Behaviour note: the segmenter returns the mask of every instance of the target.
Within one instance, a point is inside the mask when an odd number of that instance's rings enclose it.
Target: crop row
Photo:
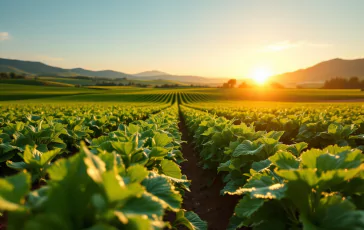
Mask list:
[[[128,124],[119,124],[116,130],[89,140],[88,146],[82,141],[80,145],[80,152],[69,157],[63,157],[61,147],[42,151],[38,149],[38,145],[25,145],[23,152],[18,153],[22,161],[16,162],[8,161],[8,165],[21,172],[14,175],[0,179],[0,209],[7,213],[7,229],[77,229],[100,230],[125,229],[156,229],[186,227],[190,229],[206,229],[206,225],[195,213],[182,210],[182,195],[189,190],[190,181],[182,173],[178,164],[184,161],[180,148],[181,136],[178,130],[178,110],[176,105],[150,116],[146,121],[138,120]],[[166,219],[166,213],[174,213],[173,221]]]
[[[309,144],[309,147],[322,148],[327,146],[336,144],[340,146],[347,146],[356,147],[364,150],[364,110],[362,106],[328,106],[323,108],[309,107],[275,108],[234,108],[210,106],[197,103],[192,106],[188,105],[192,108],[208,111],[209,113],[224,117],[232,121],[236,124],[242,123],[254,125],[255,129],[259,131],[284,131],[280,140],[287,144],[299,142],[305,142]]]
[[[180,103],[184,104],[187,103],[204,102],[208,101],[213,99],[214,98],[210,95],[209,95],[202,93],[190,93],[180,92],[179,95],[180,99]]]
[[[118,129],[121,124],[126,124],[134,120],[146,119],[149,115],[157,112],[169,106],[168,104],[159,104],[159,106],[148,107],[118,106],[105,107],[103,106],[88,105],[73,107],[44,105],[42,106],[7,106],[1,108],[0,123],[0,162],[4,162],[8,160],[19,160],[19,156],[25,151],[25,147],[29,146],[43,152],[58,149],[62,152],[68,153],[72,153],[80,148],[80,141],[84,141],[88,142],[93,138],[101,136]],[[4,166],[2,171],[4,175]]]
[[[217,117],[202,111],[180,106],[183,117],[198,149],[203,167],[217,170],[221,175],[225,186],[221,191],[222,195],[236,195],[241,196],[227,229],[234,229],[245,226],[255,229],[364,229],[364,157],[360,149],[344,146],[330,145],[323,149],[308,148],[308,144],[304,142],[284,144],[280,141],[284,133],[283,131],[256,131],[254,127],[242,123],[235,125],[233,120],[228,120],[223,117]]]

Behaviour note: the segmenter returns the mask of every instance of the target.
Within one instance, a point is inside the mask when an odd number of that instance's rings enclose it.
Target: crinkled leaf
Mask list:
[[[170,160],[164,159],[161,163],[161,168],[163,173],[167,176],[173,177],[174,178],[181,179],[182,177],[182,175],[180,167],[174,162]]]
[[[252,199],[248,196],[244,196],[238,203],[235,208],[235,214],[239,217],[244,218],[248,218],[253,214],[261,207],[263,206],[264,202],[264,200],[262,199]]]
[[[167,206],[171,209],[175,211],[179,211],[177,210],[181,208],[182,198],[182,196],[177,192],[167,179],[159,176],[156,176],[145,179],[142,183],[142,185],[146,187],[147,192],[155,196],[160,200],[163,205],[163,206]]]
[[[255,155],[259,153],[264,147],[264,144],[255,144],[255,143],[248,140],[244,140],[241,144],[238,145],[232,155],[235,157],[238,157],[244,155]]]
[[[268,159],[280,169],[297,169],[299,166],[299,161],[294,157],[292,153],[284,151],[279,151]]]

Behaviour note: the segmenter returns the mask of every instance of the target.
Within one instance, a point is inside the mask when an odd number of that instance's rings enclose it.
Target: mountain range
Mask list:
[[[17,60],[10,59],[0,58],[0,72],[14,72],[14,73],[31,75],[44,76],[70,77],[75,76],[86,76],[102,78],[108,78],[112,79],[125,78],[132,80],[168,80],[175,81],[192,84],[220,84],[227,80],[224,78],[208,78],[196,76],[174,75],[159,71],[155,70],[151,71],[147,71],[135,74],[129,74],[121,72],[110,70],[106,70],[96,71],[88,70],[81,68],[65,69],[57,67],[50,66],[40,62]]]
[[[131,74],[110,70],[93,71],[80,68],[67,69],[50,66],[40,62],[16,60],[0,58],[0,72],[13,72],[21,74],[44,76],[62,76],[66,77],[75,76],[88,76],[102,78],[111,78],[115,79],[120,78],[125,78],[133,80],[166,80],[177,81],[192,84],[220,84],[226,81],[229,78],[212,78],[189,75],[176,75],[170,74],[156,70],[142,72],[135,74]],[[364,59],[345,60],[337,58],[319,63],[311,67],[281,74],[271,77],[271,80],[287,85],[309,82],[323,82],[326,80],[336,77],[340,77],[347,78],[355,76],[364,79]]]
[[[273,80],[279,82],[283,82],[287,84],[293,83],[316,82],[323,82],[330,79],[337,77],[346,78],[354,77],[355,76],[364,79],[364,58],[362,59],[346,60],[338,58],[326,61],[317,64],[311,67],[305,69],[301,69],[293,72],[289,72],[278,75],[272,77]]]

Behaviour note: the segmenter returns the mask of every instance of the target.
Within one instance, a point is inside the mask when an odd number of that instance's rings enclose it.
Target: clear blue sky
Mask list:
[[[48,64],[68,68],[81,67],[94,70],[109,69],[131,73],[155,69],[176,74],[190,74],[207,76],[240,77],[248,76],[254,68],[269,68],[272,73],[280,73],[306,67],[321,61],[338,57],[350,59],[364,57],[364,0],[335,0],[275,1],[271,0],[261,1],[228,0],[224,1],[203,0],[193,1],[185,0],[103,1],[99,1],[7,0],[0,0],[0,57],[42,61]]]

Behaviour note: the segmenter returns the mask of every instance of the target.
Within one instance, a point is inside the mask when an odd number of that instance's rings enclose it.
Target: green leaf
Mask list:
[[[259,172],[267,168],[271,165],[272,162],[268,159],[265,160],[264,160],[257,162],[253,162],[252,165],[252,169],[258,172]]]
[[[125,226],[125,229],[140,230],[148,230],[159,229],[157,228],[153,228],[152,223],[151,221],[146,218],[144,218],[140,216],[132,216],[134,217],[129,217],[128,222]]]
[[[275,199],[279,200],[285,197],[286,185],[280,181],[278,177],[275,176],[272,172],[268,171],[268,172],[254,174],[242,188],[240,188],[234,192],[226,192],[229,194],[234,195],[249,194],[249,196],[253,198],[264,199]]]
[[[316,169],[308,168],[309,169],[290,170],[277,170],[276,173],[283,178],[289,181],[304,181],[305,183],[311,187],[315,187],[318,183],[319,182],[319,178],[316,173],[317,171]]]
[[[301,159],[301,164],[303,168],[310,168],[312,169],[317,168],[317,158],[321,155],[325,154],[326,153],[321,150],[317,149],[312,149],[307,151],[303,153],[302,152]]]
[[[248,196],[246,194],[238,203],[235,208],[235,213],[238,217],[243,218],[248,218],[256,212],[259,208],[263,206],[264,202],[264,200],[262,199],[252,199]]]
[[[317,229],[343,229],[364,229],[364,211],[355,210],[355,205],[348,200],[344,199],[340,196],[334,195],[329,195],[319,200],[319,204],[313,218],[303,216],[304,220],[304,227],[308,226],[312,227],[313,226],[317,227]]]
[[[173,177],[174,178],[181,179],[182,177],[182,175],[180,167],[174,162],[170,160],[164,159],[161,163],[161,168],[163,173],[167,176]]]
[[[185,212],[184,210],[180,210],[176,215],[176,219],[174,223],[173,222],[173,226],[181,226],[181,225],[186,227],[190,230],[207,230],[207,224],[205,221],[201,220],[199,216],[195,213],[191,211],[189,212]]]
[[[31,176],[27,173],[21,172],[15,175],[3,178],[0,179],[0,210],[6,210],[10,211],[21,210],[25,208],[21,206],[25,203],[25,199],[26,194],[30,191],[31,181]]]
[[[111,144],[116,151],[120,154],[125,156],[129,155],[133,153],[135,149],[135,143],[131,141],[127,142],[111,142]]]
[[[168,152],[168,150],[162,147],[153,147],[150,153],[149,154],[150,159],[152,157],[162,157],[167,156]]]
[[[301,143],[297,143],[289,146],[288,147],[286,150],[290,152],[296,156],[297,158],[301,153],[302,151],[308,147],[308,144],[304,142],[299,142]]]
[[[284,131],[272,131],[264,135],[265,137],[275,139],[277,141],[281,138],[284,133]]]
[[[46,152],[41,155],[40,164],[43,166],[47,164],[52,161],[52,159],[60,153],[61,149],[56,149],[54,150],[53,150]]]
[[[264,147],[264,144],[257,144],[248,140],[244,140],[241,144],[239,144],[233,153],[233,157],[238,157],[244,155],[255,155],[259,153]]]
[[[108,171],[102,174],[102,182],[104,182],[100,185],[104,188],[108,198],[109,202],[123,201],[125,199],[132,197],[137,196],[142,194],[144,190],[142,186],[138,184],[132,184],[128,186],[125,186],[124,181],[123,183],[122,178],[113,171]]]
[[[292,155],[292,153],[287,152],[283,151],[279,151],[268,159],[280,169],[298,169],[299,165],[299,161]]]
[[[24,162],[13,162],[9,160],[6,163],[6,165],[10,168],[20,171],[28,168],[28,165]]]
[[[106,166],[104,162],[97,156],[93,154],[89,151],[85,145],[86,144],[81,144],[81,152],[85,154],[87,156],[84,158],[84,162],[87,167],[87,173],[96,183],[100,184],[104,183],[103,182],[102,174],[106,171]]]
[[[144,166],[140,165],[134,165],[130,166],[122,176],[125,183],[125,184],[134,183],[140,183],[147,177],[148,173],[147,169]]]
[[[163,207],[160,203],[160,202],[154,200],[152,196],[144,193],[141,197],[134,197],[130,199],[127,200],[118,210],[122,212],[127,218],[132,217],[136,215],[144,215],[148,216],[149,219],[153,219],[155,215],[160,217],[164,215],[164,211]]]
[[[153,195],[159,199],[161,203],[164,207],[168,207],[174,211],[178,211],[181,207],[182,200],[182,196],[176,191],[174,189],[167,179],[159,176],[155,176],[145,179],[142,183],[142,185],[146,187],[147,192]]]
[[[32,168],[40,167],[41,165],[40,166],[42,152],[39,151],[35,148],[31,147],[27,145],[25,148],[24,155],[23,154],[24,160],[24,162]]]
[[[140,126],[132,124],[131,122],[128,126],[128,130],[130,134],[134,134],[140,131]]]
[[[323,171],[339,169],[347,169],[359,167],[361,163],[364,159],[363,155],[361,151],[357,149],[354,150],[346,151],[335,154],[335,155],[327,153],[322,155],[318,156],[317,161],[317,167],[319,171],[319,172]]]
[[[171,138],[166,134],[162,133],[163,134],[157,133],[153,138],[155,144],[152,145],[155,146],[163,147],[167,145],[172,142],[173,139]]]

